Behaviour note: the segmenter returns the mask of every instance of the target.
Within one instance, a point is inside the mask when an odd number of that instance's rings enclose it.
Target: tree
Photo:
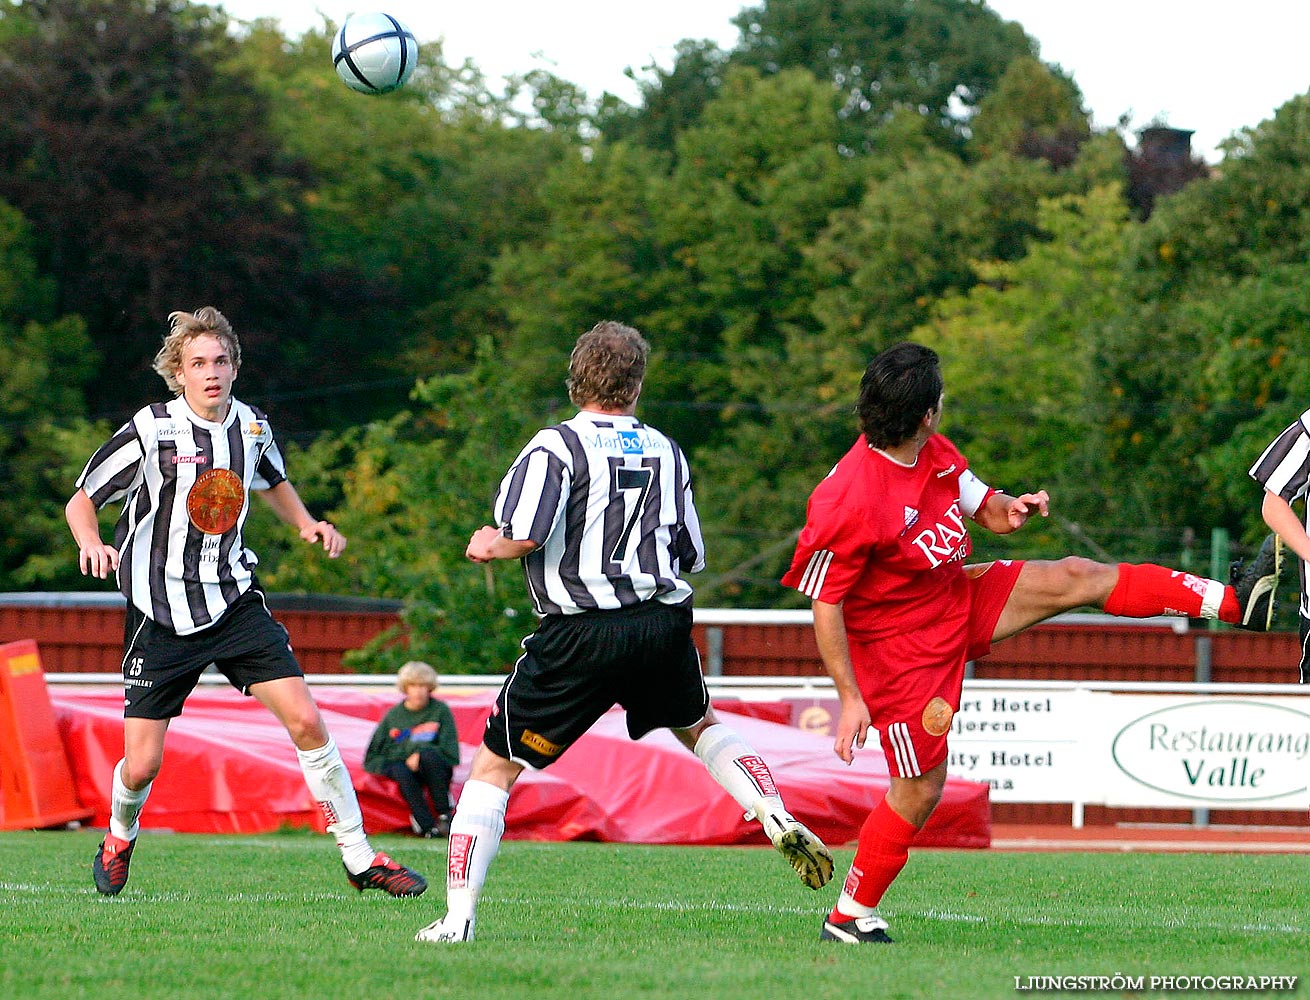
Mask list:
[[[1153,538],[1133,539],[1134,519],[1122,473],[1100,461],[1101,392],[1095,376],[1099,344],[1098,332],[1121,311],[1122,265],[1130,220],[1121,187],[1113,184],[1040,202],[1037,233],[1022,258],[976,262],[977,283],[968,289],[949,292],[934,304],[931,318],[911,335],[941,353],[948,394],[943,427],[985,481],[1005,487],[1010,493],[1046,487],[1054,497],[1053,533],[1063,538],[1061,549],[1082,550],[1084,538],[1108,524],[1115,524],[1114,537],[1101,539],[1119,550],[1152,551]],[[1019,535],[999,548],[1040,546],[1052,533]]]
[[[0,481],[6,485],[0,493],[0,522],[7,527],[0,537],[0,590],[28,589],[38,585],[77,585],[76,554],[71,555],[63,509],[80,465],[87,457],[79,430],[84,432],[86,407],[84,391],[98,364],[81,319],[75,316],[53,316],[54,283],[39,273],[32,251],[30,227],[16,210],[0,201]]]
[[[1221,525],[1250,536],[1259,532],[1258,491],[1245,489],[1245,472],[1275,431],[1300,411],[1297,339],[1306,315],[1304,262],[1310,253],[1310,183],[1303,166],[1310,154],[1310,98],[1301,96],[1280,107],[1274,117],[1233,140],[1217,173],[1157,201],[1149,221],[1134,229],[1126,257],[1124,309],[1103,331],[1099,366],[1107,411],[1103,446],[1107,461],[1127,470],[1154,495],[1143,517],[1162,524]]]
[[[474,66],[446,66],[439,44],[424,44],[413,79],[402,90],[382,98],[363,97],[340,85],[323,56],[329,45],[330,26],[287,43],[270,24],[257,23],[248,30],[235,65],[270,101],[270,128],[307,172],[302,211],[307,233],[302,310],[296,339],[303,347],[295,370],[306,375],[302,392],[316,395],[317,426],[340,424],[343,397],[357,423],[387,416],[404,406],[415,376],[462,369],[472,362],[474,331],[498,330],[505,325],[501,308],[488,283],[494,258],[514,241],[531,239],[547,216],[538,191],[547,172],[578,149],[576,90],[544,73],[513,85],[505,97],[492,95]],[[523,120],[511,102],[525,88],[544,102]],[[348,373],[314,362],[324,356],[352,358]]]
[[[0,11],[0,107],[0,193],[32,222],[38,261],[56,281],[56,310],[83,315],[95,341],[120,364],[118,377],[91,386],[93,409],[120,411],[156,394],[148,362],[157,348],[168,311],[213,302],[229,313],[255,349],[247,380],[255,382],[282,367],[272,331],[296,282],[302,244],[295,208],[299,186],[296,170],[266,132],[266,104],[245,82],[217,70],[234,46],[224,15],[177,0],[8,0]]]
[[[847,140],[852,149],[864,149],[870,134],[899,107],[918,113],[945,137],[961,140],[969,114],[989,94],[1014,58],[1036,56],[1036,46],[1018,23],[1004,21],[988,7],[973,0],[839,0],[768,0],[744,10],[733,20],[743,33],[731,62],[771,73],[803,66],[843,94],[842,118],[853,126]]]
[[[658,351],[668,350],[670,343],[680,343],[681,329],[651,319],[664,308],[669,287],[679,279],[656,223],[666,161],[656,153],[629,143],[599,144],[591,158],[567,157],[550,173],[539,194],[549,209],[548,222],[537,239],[526,237],[500,255],[492,270],[492,288],[508,323],[499,343],[506,363],[506,378],[514,382],[527,406],[564,405],[564,362],[577,336],[603,318],[615,318],[634,324],[650,333]]]
[[[1092,135],[1087,113],[1082,106],[1082,95],[1074,82],[1060,71],[1054,70],[1033,57],[1019,57],[1009,65],[993,90],[979,104],[977,113],[969,123],[970,139],[968,146],[984,157],[1004,153],[1016,156],[1045,160],[1056,168],[1069,167],[1076,161],[1080,148]]]
[[[833,338],[852,338],[873,353],[904,337],[925,318],[934,299],[951,290],[969,288],[974,282],[973,261],[981,259],[1012,260],[1022,255],[1036,228],[1038,198],[1059,191],[1049,169],[1040,162],[999,156],[970,167],[951,154],[935,150],[899,163],[899,169],[880,170],[872,177],[860,205],[834,213],[832,222],[816,241],[812,256],[829,280],[815,299],[814,309]]]
[[[643,68],[644,78],[628,72],[637,83],[641,98],[638,107],[612,102],[603,104],[598,113],[596,122],[600,132],[610,142],[627,140],[655,150],[674,152],[678,135],[700,122],[704,109],[719,93],[729,55],[709,41],[682,40],[676,44],[672,69],[666,70],[654,63]]]
[[[392,672],[407,658],[424,658],[444,673],[493,672],[508,668],[517,655],[517,642],[532,629],[526,591],[518,567],[486,568],[470,563],[462,554],[473,530],[490,519],[494,491],[516,452],[547,417],[524,407],[487,337],[482,339],[469,371],[422,380],[413,392],[414,409],[359,428],[334,440],[324,439],[289,458],[295,480],[311,507],[326,511],[350,541],[343,557],[330,562],[282,529],[269,553],[274,569],[261,573],[270,589],[362,594],[403,600],[407,638],[388,634],[347,660],[354,666],[376,672]],[[261,532],[271,528],[271,513],[260,510]]]

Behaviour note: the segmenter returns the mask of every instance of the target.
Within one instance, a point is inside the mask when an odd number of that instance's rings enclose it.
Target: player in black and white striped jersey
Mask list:
[[[1310,506],[1304,519],[1291,507],[1293,502],[1304,504],[1310,491],[1310,409],[1293,421],[1267,446],[1247,473],[1264,488],[1261,510],[1262,518],[1274,533],[1280,547],[1284,545],[1297,557],[1301,590],[1298,617],[1301,652],[1298,667],[1299,683],[1310,683],[1310,572],[1306,569],[1310,558]]]
[[[494,513],[507,538],[530,539],[539,544],[523,559],[528,588],[538,615],[565,614],[635,606],[648,599],[675,606],[691,601],[692,587],[679,576],[680,571],[698,572],[704,565],[704,546],[690,487],[691,474],[685,455],[671,439],[627,414],[608,415],[584,410],[571,419],[538,433],[520,453],[498,495]],[[559,531],[549,532],[543,518],[559,512]],[[562,494],[566,479],[571,495]]]
[[[234,398],[222,423],[203,419],[180,397],[141,409],[92,457],[78,483],[98,508],[131,494],[115,532],[119,585],[132,604],[153,621],[185,636],[212,625],[235,600],[253,586],[256,558],[241,542],[249,507],[242,501],[246,492],[269,490],[286,481],[285,467],[265,414]],[[157,461],[143,462],[144,455],[157,455]]]
[[[417,932],[418,941],[453,943],[473,940],[477,901],[502,837],[510,790],[525,767],[548,767],[616,703],[626,708],[628,732],[634,740],[657,728],[668,728],[701,759],[714,779],[756,820],[808,887],[818,889],[832,877],[832,856],[817,837],[787,813],[767,765],[736,732],[719,722],[711,706],[692,637],[692,588],[680,575],[704,568],[704,549],[686,457],[673,441],[634,417],[650,348],[638,330],[604,321],[578,339],[570,359],[568,389],[579,414],[532,437],[503,479],[493,508],[497,524],[474,532],[466,553],[471,560],[522,559],[529,590],[542,623],[523,643],[524,652],[500,692],[450,826],[446,916]]]
[[[320,541],[330,558],[339,556],[347,541],[332,524],[312,517],[289,480],[266,416],[230,395],[241,361],[239,340],[225,317],[211,306],[193,313],[175,312],[154,366],[176,397],[141,409],[91,457],[65,510],[77,546],[81,572],[103,579],[113,570],[128,604],[123,667],[125,690],[124,755],[113,771],[109,831],[92,861],[98,891],[114,896],[124,888],[145,802],[162,762],[167,728],[211,662],[238,688],[269,708],[291,735],[307,783],[337,841],[349,880],[358,889],[379,888],[393,895],[417,896],[427,887],[423,878],[370,847],[350,776],[314,702],[283,627],[270,616],[254,573],[257,558],[243,543],[248,494],[255,491],[307,542]],[[103,543],[96,510],[120,499],[123,503],[113,546]]]

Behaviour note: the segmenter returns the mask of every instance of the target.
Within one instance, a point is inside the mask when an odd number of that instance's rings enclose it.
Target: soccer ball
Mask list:
[[[401,87],[412,75],[418,56],[418,44],[412,32],[394,16],[379,12],[354,14],[346,19],[332,42],[332,59],[337,73],[346,85],[357,92],[374,95],[389,93]]]

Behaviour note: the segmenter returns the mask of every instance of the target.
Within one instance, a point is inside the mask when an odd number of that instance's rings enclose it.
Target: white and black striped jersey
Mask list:
[[[540,546],[523,559],[529,591],[538,614],[565,614],[630,606],[649,599],[676,605],[690,600],[693,588],[679,574],[700,571],[704,565],[704,546],[692,492],[690,468],[683,452],[670,438],[632,417],[583,411],[563,423],[539,431],[523,449],[501,483],[494,505],[495,519],[507,538],[534,541]]]
[[[1251,477],[1268,491],[1278,495],[1290,503],[1299,499],[1305,499],[1310,488],[1310,411],[1306,411],[1282,432],[1265,450],[1248,472]],[[1300,614],[1310,619],[1310,583],[1303,563],[1301,573],[1302,589]],[[1310,506],[1307,506],[1307,530],[1310,530]]]
[[[93,455],[77,481],[98,508],[120,499],[124,500],[113,543],[119,552],[118,583],[123,595],[143,614],[180,635],[195,633],[216,622],[231,603],[252,586],[257,557],[244,546],[242,532],[249,508],[249,490],[269,489],[286,479],[285,465],[264,413],[233,398],[224,422],[209,422],[196,415],[182,397],[142,408]],[[228,491],[206,504],[206,485],[216,481]]]

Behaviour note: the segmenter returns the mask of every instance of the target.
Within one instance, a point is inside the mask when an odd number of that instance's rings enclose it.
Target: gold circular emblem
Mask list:
[[[201,474],[189,491],[186,502],[188,516],[194,526],[204,533],[214,535],[221,534],[231,529],[236,523],[245,502],[245,493],[241,479],[230,469],[211,469]]]
[[[922,725],[925,732],[932,736],[941,736],[947,733],[954,715],[954,711],[946,700],[940,697],[933,697],[925,707],[922,714]]]
[[[804,708],[799,714],[797,720],[797,725],[801,730],[822,735],[830,735],[832,727],[832,715],[828,709],[818,704]]]

